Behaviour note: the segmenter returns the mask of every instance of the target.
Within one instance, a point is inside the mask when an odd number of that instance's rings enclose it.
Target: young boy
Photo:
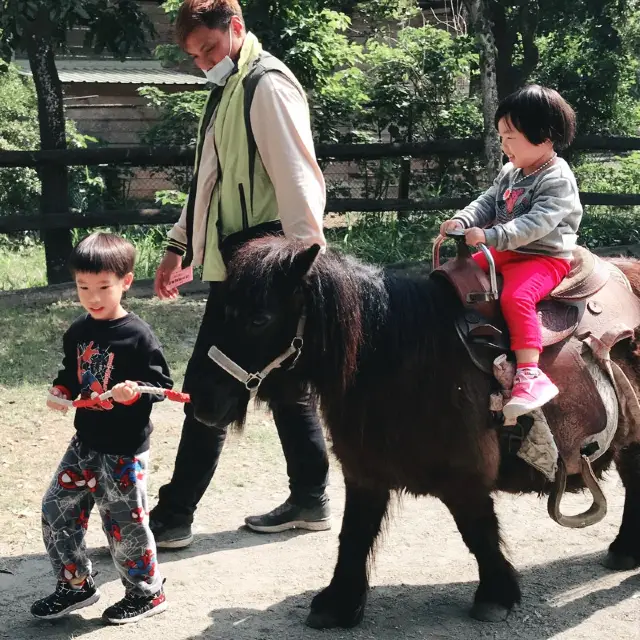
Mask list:
[[[63,365],[49,393],[62,398],[91,397],[111,389],[113,398],[92,409],[76,409],[74,424],[76,431],[44,497],[42,519],[44,541],[58,583],[54,593],[32,604],[31,613],[40,619],[55,619],[96,602],[100,596],[91,574],[91,563],[87,556],[84,538],[93,504],[98,506],[114,563],[125,587],[125,597],[104,611],[103,618],[113,624],[133,622],[166,610],[163,581],[157,566],[155,541],[148,525],[146,479],[149,457],[150,415],[153,403],[162,397],[137,393],[137,384],[171,388],[172,380],[158,340],[145,322],[122,307],[122,295],[132,284],[136,250],[129,242],[112,234],[94,233],[78,244],[70,257],[69,266],[74,275],[81,304],[87,312],[73,323],[63,337],[64,356]],[[64,407],[49,400],[47,404],[52,409],[66,411]]]

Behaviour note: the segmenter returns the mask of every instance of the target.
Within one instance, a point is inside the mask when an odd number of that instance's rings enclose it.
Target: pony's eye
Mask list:
[[[267,313],[260,313],[252,318],[251,325],[256,328],[260,328],[265,326],[272,320],[271,314]]]

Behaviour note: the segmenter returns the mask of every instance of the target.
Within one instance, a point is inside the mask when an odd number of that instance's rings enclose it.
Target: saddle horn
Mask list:
[[[592,505],[583,513],[571,516],[566,516],[561,513],[561,502],[565,492],[567,476],[566,467],[561,458],[558,462],[558,469],[556,474],[555,483],[548,500],[548,512],[551,518],[560,525],[569,528],[583,528],[599,523],[607,514],[607,503],[606,498],[593,472],[589,458],[583,455],[581,459],[581,475],[586,487],[590,492],[593,498]]]

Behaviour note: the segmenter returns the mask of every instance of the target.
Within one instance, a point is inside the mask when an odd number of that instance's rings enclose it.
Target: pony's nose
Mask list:
[[[198,421],[207,426],[213,428],[223,429],[239,418],[239,401],[227,392],[223,390],[217,393],[214,389],[210,389],[207,393],[203,394],[194,389],[191,393],[191,400],[193,407],[194,416]]]

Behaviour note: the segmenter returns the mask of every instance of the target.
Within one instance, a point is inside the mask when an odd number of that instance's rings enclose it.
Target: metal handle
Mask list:
[[[469,255],[466,243],[464,230],[460,229],[455,229],[447,232],[445,236],[438,235],[434,241],[432,251],[432,257],[433,269],[440,268],[440,247],[447,237],[455,240],[458,246],[458,258],[464,258]],[[490,290],[488,294],[483,294],[487,299],[486,301],[498,300],[499,296],[496,267],[493,256],[485,244],[479,242],[478,249],[483,253],[487,260],[489,268]],[[482,301],[474,299],[468,301]]]
[[[440,268],[440,248],[442,244],[445,240],[445,236],[438,235],[434,241],[432,251],[432,265],[434,270]]]
[[[487,260],[489,266],[490,286],[490,293],[494,300],[497,300],[499,296],[498,291],[497,275],[495,263],[493,256],[485,244],[479,242],[478,247],[482,252]]]

